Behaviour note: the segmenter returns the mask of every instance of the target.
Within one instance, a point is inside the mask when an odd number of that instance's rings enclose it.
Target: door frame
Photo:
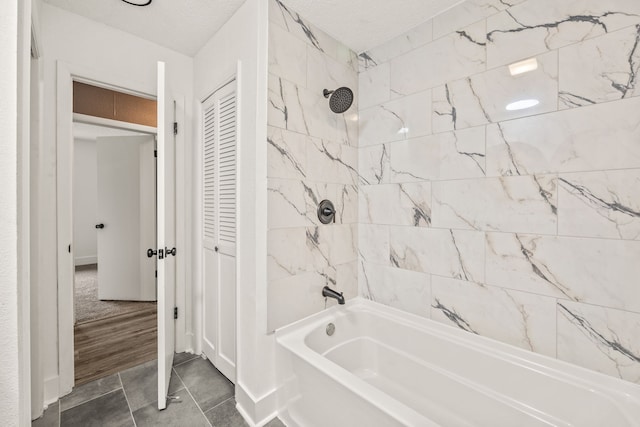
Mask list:
[[[73,236],[73,123],[74,119],[73,106],[73,81],[80,81],[134,95],[155,100],[156,94],[147,93],[143,88],[150,87],[145,82],[137,81],[125,74],[118,74],[57,61],[56,86],[57,90],[56,105],[56,173],[57,177],[56,188],[57,241],[58,321],[58,397],[64,396],[72,391],[74,384],[74,325],[73,302],[74,259]],[[176,189],[184,188],[185,177],[184,152],[184,130],[176,135]],[[185,205],[176,204],[176,243],[185,242]],[[176,304],[183,313],[176,323],[176,343],[186,343],[185,317],[184,299],[176,298]],[[185,257],[179,255],[176,260],[176,295],[184,295],[186,283],[182,280],[185,269]],[[178,99],[179,106],[177,120],[181,127],[185,130],[184,99]],[[120,122],[106,119],[94,119],[93,123],[113,126],[117,127]],[[142,126],[133,124],[131,128],[140,131]],[[182,254],[186,253],[186,247],[177,247]],[[87,116],[77,115],[77,118],[88,120]]]

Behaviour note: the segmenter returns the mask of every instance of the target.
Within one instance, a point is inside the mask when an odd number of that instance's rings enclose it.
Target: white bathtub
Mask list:
[[[527,351],[362,299],[355,299],[288,326],[276,332],[278,369],[280,418],[289,426],[348,427],[371,426],[586,426],[640,426],[640,386]],[[329,323],[335,324],[335,334],[328,336],[325,329]]]

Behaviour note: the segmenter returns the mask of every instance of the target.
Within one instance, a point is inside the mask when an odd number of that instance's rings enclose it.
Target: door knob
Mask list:
[[[147,256],[150,258],[157,254],[157,251],[150,248],[150,249],[147,250]]]
[[[99,223],[101,224],[96,224],[95,227],[97,229],[104,229],[104,227],[105,227],[103,223]]]
[[[176,254],[176,249],[175,247],[171,249],[165,247],[165,254],[166,256],[171,255],[175,256]]]

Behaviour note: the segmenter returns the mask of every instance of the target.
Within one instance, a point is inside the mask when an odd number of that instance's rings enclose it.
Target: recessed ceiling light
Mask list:
[[[517,101],[511,103],[506,106],[506,110],[511,111],[513,111],[525,109],[533,107],[539,104],[539,100],[535,99],[526,99]]]
[[[536,70],[538,67],[537,58],[531,58],[529,59],[514,63],[509,65],[509,70],[511,75],[513,76],[517,75]]]
[[[121,0],[121,1],[130,5],[137,6],[147,6],[151,4],[153,0]]]

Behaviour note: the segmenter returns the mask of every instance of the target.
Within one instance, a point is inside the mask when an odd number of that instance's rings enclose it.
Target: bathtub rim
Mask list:
[[[391,307],[361,297],[357,297],[347,301],[345,305],[332,307],[280,328],[275,332],[276,342],[280,345],[327,375],[342,386],[353,390],[363,398],[392,416],[402,420],[410,426],[418,420],[423,424],[426,417],[392,398],[393,403],[389,408],[389,397],[382,391],[356,377],[349,371],[331,361],[307,345],[306,338],[313,331],[341,317],[357,312],[370,313],[407,327],[414,328],[464,347],[487,354],[507,363],[514,364],[587,390],[596,394],[600,398],[610,402],[628,419],[630,414],[622,406],[631,406],[640,408],[640,385],[567,362],[486,337],[470,333],[461,329]],[[332,346],[325,353],[336,347]]]

